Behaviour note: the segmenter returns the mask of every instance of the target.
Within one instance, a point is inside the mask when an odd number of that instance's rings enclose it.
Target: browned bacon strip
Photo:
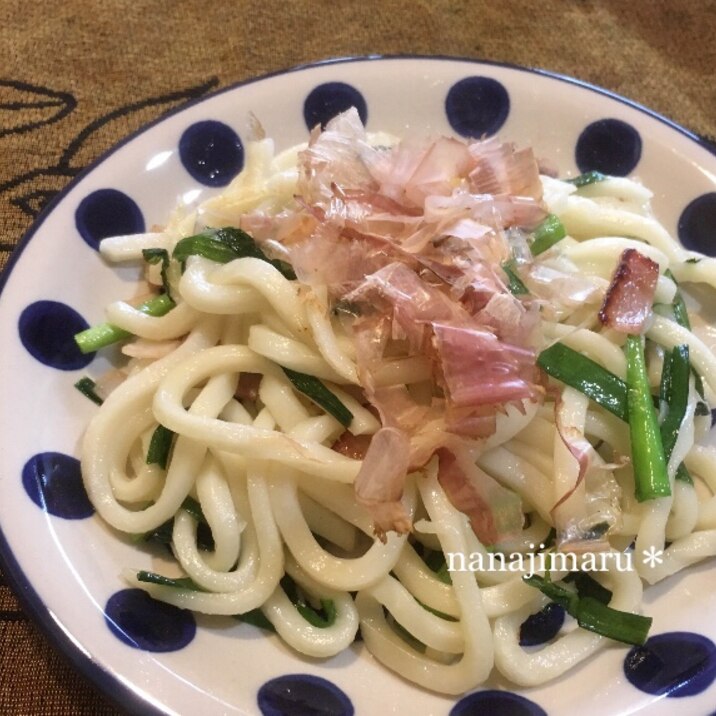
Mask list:
[[[599,315],[602,324],[621,333],[632,334],[641,334],[651,311],[659,272],[659,265],[635,249],[626,249],[622,254],[621,258],[606,294]]]

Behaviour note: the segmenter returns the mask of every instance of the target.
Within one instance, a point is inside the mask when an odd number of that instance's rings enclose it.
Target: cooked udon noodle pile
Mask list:
[[[103,240],[100,253],[109,261],[146,261],[146,278],[134,302],[111,303],[105,324],[77,337],[87,352],[123,336],[124,364],[98,381],[104,399],[83,440],[82,469],[88,496],[105,522],[136,539],[169,543],[178,567],[168,575],[125,569],[125,579],[163,601],[206,614],[233,615],[276,632],[293,650],[315,657],[330,657],[349,647],[359,634],[372,656],[407,679],[436,691],[458,695],[486,680],[494,668],[516,684],[535,686],[558,676],[616,640],[642,644],[651,620],[642,613],[642,589],[716,553],[716,451],[705,444],[716,399],[716,364],[706,325],[686,309],[679,282],[716,285],[715,262],[684,250],[650,213],[650,192],[635,181],[590,173],[565,182],[541,172],[531,151],[490,139],[468,142],[445,137],[402,141],[366,133],[354,110],[313,131],[307,143],[276,155],[271,139],[259,138],[247,145],[245,169],[223,192],[196,207],[180,206],[162,231]],[[545,645],[528,648],[522,623],[554,601],[572,617]]]

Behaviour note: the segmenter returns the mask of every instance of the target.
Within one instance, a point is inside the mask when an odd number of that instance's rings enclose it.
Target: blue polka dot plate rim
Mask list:
[[[654,208],[665,226],[689,246],[715,254],[716,245],[710,245],[716,210],[716,155],[699,138],[638,104],[582,82],[536,70],[457,58],[391,57],[347,59],[300,67],[231,87],[177,110],[121,142],[76,179],[51,203],[22,241],[0,283],[0,335],[4,370],[0,372],[0,558],[4,572],[31,614],[71,662],[129,713],[276,714],[319,713],[470,714],[671,714],[676,706],[682,714],[711,714],[716,702],[716,596],[712,591],[713,567],[706,563],[649,590],[644,607],[654,619],[653,640],[640,650],[608,648],[561,678],[542,687],[520,690],[497,677],[463,698],[448,698],[410,685],[379,665],[358,646],[326,662],[302,658],[251,626],[229,619],[208,618],[164,608],[122,582],[121,568],[152,569],[152,559],[102,526],[83,493],[77,460],[82,431],[96,407],[72,387],[82,374],[99,375],[111,364],[106,355],[85,360],[69,343],[73,332],[103,319],[103,308],[112,298],[131,295],[135,269],[106,267],[95,249],[105,235],[140,230],[165,221],[178,199],[195,202],[221,190],[241,168],[253,113],[281,149],[306,139],[308,130],[349,105],[356,106],[370,130],[402,135],[436,133],[469,136],[495,133],[521,146],[530,145],[565,176],[591,169],[638,177],[654,191]],[[537,644],[561,626],[561,615],[549,613],[533,620],[524,644]]]

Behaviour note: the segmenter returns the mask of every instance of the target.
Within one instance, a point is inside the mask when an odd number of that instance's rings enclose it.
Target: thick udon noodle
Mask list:
[[[136,346],[158,345],[166,355],[131,358],[128,378],[110,394],[88,427],[82,449],[82,469],[89,497],[103,519],[123,533],[147,533],[173,517],[172,548],[181,569],[201,590],[137,582],[136,571],[125,570],[127,581],[165,602],[207,614],[234,615],[260,608],[287,645],[312,657],[330,657],[352,644],[359,626],[366,649],[391,669],[426,688],[450,694],[462,693],[487,679],[494,667],[516,684],[533,686],[555,678],[613,641],[580,628],[567,629],[538,651],[519,646],[521,623],[548,602],[515,571],[453,571],[451,585],[440,580],[419,555],[419,544],[446,553],[486,554],[464,515],[453,507],[437,480],[435,459],[410,476],[402,501],[415,524],[412,536],[389,533],[384,543],[374,537],[370,515],[357,504],[351,487],[361,463],[330,449],[344,428],[297,393],[279,365],[321,378],[354,414],[353,434],[373,434],[381,425],[347,387],[358,382],[352,343],[328,310],[325,290],[299,285],[259,258],[241,258],[221,266],[193,255],[173,287],[178,306],[162,317],[149,317],[123,301],[108,306],[108,320],[140,338]],[[630,464],[597,466],[620,491],[621,521],[610,538],[613,550],[665,550],[660,564],[634,560],[634,569],[595,575],[613,591],[612,608],[640,612],[643,581],[652,584],[716,553],[716,450],[704,444],[711,417],[694,415],[698,397],[692,380],[686,414],[669,466],[673,496],[637,503]],[[623,249],[634,246],[661,266],[655,303],[670,303],[677,287],[663,272],[668,267],[677,280],[716,284],[714,261],[686,262],[690,256],[650,214],[649,192],[633,180],[612,178],[578,191],[570,184],[543,176],[545,202],[568,229],[559,249],[584,277],[606,284]],[[479,459],[480,467],[521,496],[528,525],[506,551],[514,557],[535,548],[550,532],[553,506],[575,480],[578,467],[555,429],[553,396],[543,403],[503,414]],[[208,200],[197,210],[179,209],[163,232],[104,240],[101,253],[112,261],[141,260],[143,247],[167,248],[204,226],[238,225],[241,214],[259,205],[276,212],[292,199],[296,181],[296,148],[275,157],[269,139],[248,146],[246,168],[221,196]],[[624,379],[626,363],[616,335],[597,324],[595,308],[576,307],[542,323],[547,342],[561,341]],[[572,388],[561,389],[561,416],[581,433],[621,455],[630,454],[626,426]],[[716,395],[716,358],[705,342],[670,319],[656,314],[646,336],[666,348],[686,343],[711,405]],[[312,625],[300,615],[278,582],[288,573],[311,600],[333,599],[337,617],[326,629]],[[178,434],[167,471],[145,462],[149,437],[159,423]],[[189,494],[199,501],[215,542],[212,552],[198,547],[196,519],[180,505]],[[239,374],[245,372],[262,374],[257,413],[250,412],[236,396]],[[407,385],[424,379],[425,366],[414,359],[393,364],[385,382]],[[674,481],[675,469],[684,460],[696,484]],[[653,357],[652,382],[658,382],[659,354]],[[417,649],[405,637],[405,630],[426,647]]]

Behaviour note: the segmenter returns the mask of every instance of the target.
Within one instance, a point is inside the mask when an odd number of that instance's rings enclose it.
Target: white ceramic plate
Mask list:
[[[289,674],[314,674],[339,688],[349,700],[333,699],[336,709],[320,712],[365,714],[449,714],[457,702],[410,685],[380,666],[359,647],[327,662],[300,658],[276,640],[229,619],[197,619],[198,629],[186,647],[158,654],[124,644],[107,626],[103,610],[111,596],[125,587],[118,574],[122,566],[150,567],[150,557],[117,538],[95,517],[71,519],[49,513],[32,502],[22,480],[36,454],[52,452],[76,456],[82,431],[95,408],[72,387],[81,374],[100,375],[103,358],[82,369],[71,368],[73,356],[57,357],[52,351],[67,338],[56,319],[71,316],[56,302],[70,308],[91,324],[103,319],[104,304],[131,291],[132,271],[109,269],[79,233],[76,216],[88,237],[118,219],[106,214],[108,193],[92,193],[112,188],[133,199],[147,227],[164,221],[179,197],[197,199],[215,190],[193,177],[182,163],[180,139],[196,145],[185,157],[196,176],[226,178],[210,163],[216,158],[201,127],[185,135],[188,127],[210,119],[230,126],[239,137],[247,136],[251,111],[281,149],[307,138],[304,101],[317,86],[340,81],[358,91],[365,102],[368,129],[398,134],[465,131],[474,134],[497,129],[503,138],[535,147],[538,157],[550,158],[562,175],[578,173],[574,147],[582,167],[632,172],[655,191],[654,208],[669,230],[676,232],[680,216],[693,199],[716,192],[716,157],[692,135],[639,106],[577,81],[524,69],[452,59],[390,58],[333,62],[298,69],[234,87],[182,109],[127,140],[73,182],[34,225],[5,275],[0,304],[0,344],[3,348],[3,369],[0,375],[0,547],[5,572],[35,618],[73,662],[127,709],[141,713],[223,714],[258,713],[257,691],[270,679]],[[619,647],[604,651],[559,680],[542,688],[520,691],[497,679],[486,688],[517,691],[550,714],[624,714],[644,710],[651,714],[706,714],[716,704],[716,684],[690,697],[659,698],[638,690],[625,679],[623,664],[628,649]],[[652,634],[677,631],[696,632],[716,640],[716,597],[711,563],[670,579],[647,593],[646,610],[654,619]],[[323,682],[304,680],[299,688],[306,696],[305,712],[291,706],[285,713],[320,713],[309,709],[330,703],[316,691]],[[713,210],[708,196],[681,225],[699,232],[698,219]],[[485,713],[533,713],[519,701]],[[81,503],[57,504],[55,512],[81,511]],[[479,712],[466,703],[453,713]],[[197,162],[197,144],[209,164]],[[43,364],[65,360],[64,370]],[[68,473],[59,466],[54,484]],[[707,664],[713,679],[713,654]]]

